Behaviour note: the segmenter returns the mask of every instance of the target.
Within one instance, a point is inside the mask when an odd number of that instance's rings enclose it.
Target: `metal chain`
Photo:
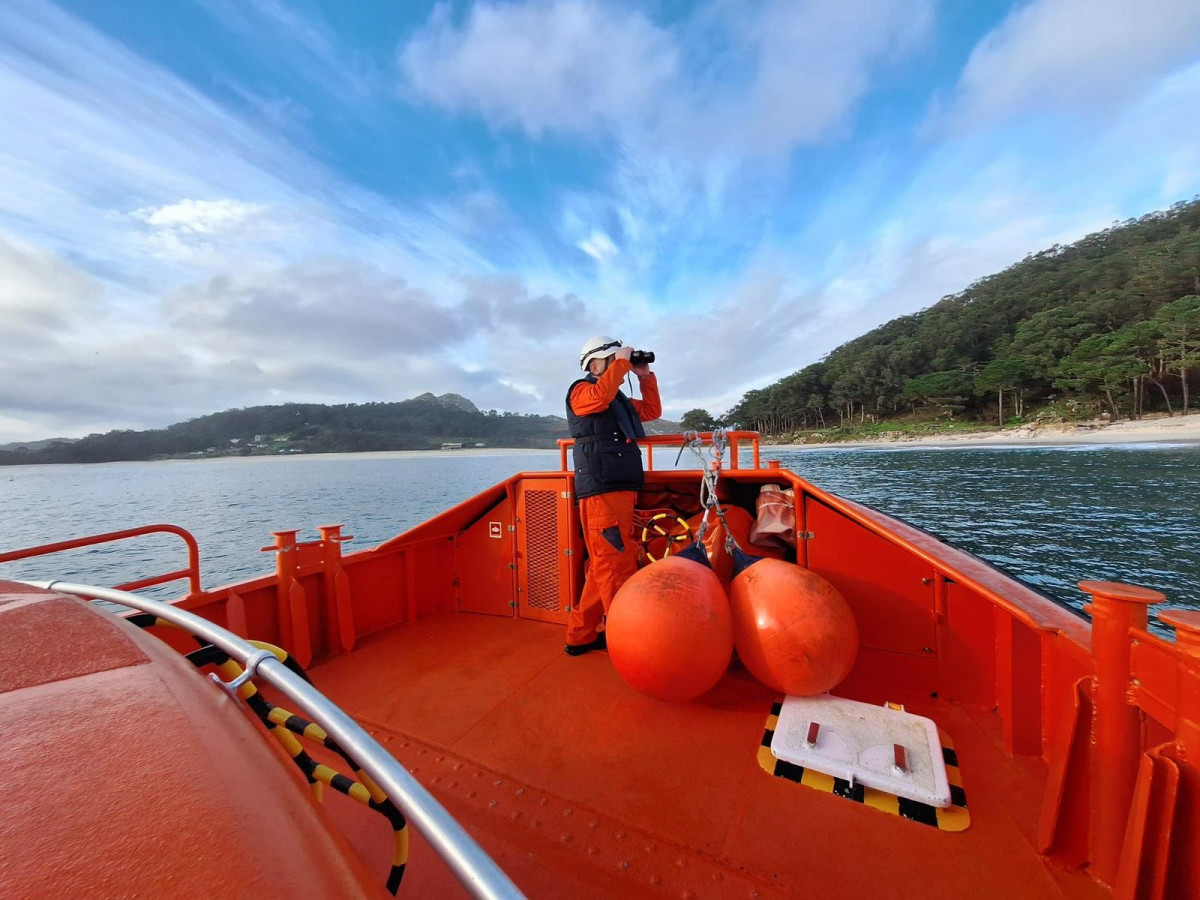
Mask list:
[[[725,546],[727,552],[732,553],[733,548],[738,546],[729,527],[717,495],[717,488],[725,451],[729,444],[724,428],[713,429],[711,443],[706,454],[706,445],[699,432],[689,431],[684,433],[684,443],[680,451],[680,457],[684,447],[692,451],[699,461],[701,471],[700,500],[704,510],[700,525],[697,531],[696,542],[702,543],[707,532],[710,513],[714,511],[724,527],[726,537]]]

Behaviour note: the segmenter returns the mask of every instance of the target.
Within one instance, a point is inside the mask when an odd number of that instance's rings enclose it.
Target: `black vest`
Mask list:
[[[579,416],[571,409],[570,396],[577,385],[584,382],[594,383],[599,379],[590,374],[571,384],[567,394],[566,407],[570,433],[575,442],[573,453],[575,476],[575,494],[577,498],[614,491],[637,490],[642,486],[644,478],[641,451],[635,440],[646,436],[644,429],[631,400],[619,391],[607,409],[601,413]]]

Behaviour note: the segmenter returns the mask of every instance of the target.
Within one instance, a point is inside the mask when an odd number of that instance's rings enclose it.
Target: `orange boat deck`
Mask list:
[[[954,747],[970,823],[964,831],[942,829],[767,773],[761,765],[764,731],[777,696],[734,664],[717,687],[694,702],[671,704],[651,700],[622,683],[603,652],[572,658],[563,653],[565,610],[580,596],[584,556],[564,447],[559,472],[520,473],[374,548],[343,554],[341,526],[322,526],[317,541],[298,541],[296,531],[276,531],[276,573],[219,589],[199,590],[198,548],[183,529],[157,525],[0,554],[0,562],[168,530],[185,539],[188,567],[123,585],[128,589],[187,577],[192,589],[177,605],[242,636],[277,643],[310,672],[317,687],[374,733],[530,896],[808,897],[832,890],[849,897],[985,896],[1166,898],[1200,896],[1200,857],[1194,850],[1200,818],[1200,611],[1160,610],[1158,617],[1177,631],[1175,642],[1147,632],[1147,607],[1163,595],[1126,585],[1085,581],[1094,603],[1092,625],[981,561],[918,529],[822,490],[774,464],[761,468],[755,442],[752,468],[725,473],[726,506],[751,515],[760,485],[779,482],[794,489],[797,562],[836,586],[855,614],[861,641],[855,667],[834,693],[873,704],[893,701],[934,720]],[[324,806],[383,884],[390,856],[387,824],[336,794]],[[460,896],[464,891],[417,833],[401,896]],[[650,510],[695,498],[697,472],[654,470],[652,446],[679,438],[648,438],[651,465],[640,506]],[[177,650],[187,653],[195,644],[178,629],[154,629]]]
[[[779,698],[736,666],[715,690],[692,704],[664,704],[633,692],[621,682],[603,652],[572,658],[562,653],[563,629],[541,622],[454,612],[392,627],[362,640],[356,650],[316,666],[311,674],[317,686],[365,725],[457,817],[529,896],[629,896],[638,894],[705,897],[815,896],[830,890],[845,896],[1106,896],[1086,875],[1051,866],[1035,849],[1037,816],[1047,771],[1038,759],[1004,755],[997,716],[927,697],[889,696],[915,713],[931,716],[955,743],[971,816],[969,829],[951,833],[770,775],[758,763],[758,751],[772,703]],[[433,855],[415,851],[404,892],[455,896],[461,890]]]

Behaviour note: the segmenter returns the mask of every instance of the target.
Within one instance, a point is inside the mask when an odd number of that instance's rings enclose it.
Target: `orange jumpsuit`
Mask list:
[[[581,522],[588,553],[588,567],[583,590],[578,604],[572,607],[568,620],[566,642],[571,645],[587,644],[596,639],[615,593],[637,569],[637,554],[631,543],[636,491],[626,490],[596,494],[579,500]],[[580,382],[570,393],[571,410],[578,415],[593,415],[605,411],[613,401],[632,365],[625,359],[615,359],[595,383]],[[651,374],[639,378],[642,399],[631,400],[640,420],[650,421],[661,416],[661,405],[656,376]]]

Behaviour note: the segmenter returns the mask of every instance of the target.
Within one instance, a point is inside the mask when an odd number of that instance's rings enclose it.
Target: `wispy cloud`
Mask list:
[[[679,21],[661,24],[637,7],[586,0],[530,0],[517,3],[480,2],[462,10],[440,2],[427,20],[401,47],[398,61],[405,95],[456,117],[481,119],[497,134],[516,133],[536,142],[564,140],[602,152],[610,164],[590,190],[560,193],[559,239],[581,250],[598,265],[596,290],[608,294],[654,290],[690,268],[710,269],[743,260],[768,225],[777,204],[758,199],[786,195],[795,151],[844,138],[855,109],[879,79],[920,49],[932,37],[933,2],[831,3],[778,0],[752,6],[722,3],[699,4]]]
[[[390,341],[389,354],[372,356],[378,372],[341,399],[385,399],[425,390],[419,369],[397,357],[397,348],[421,356],[463,334],[454,328],[430,341],[440,322],[458,322],[463,275],[488,273],[491,263],[456,234],[466,223],[447,221],[437,209],[378,196],[354,186],[275,135],[231,113],[185,82],[52,6],[24,1],[0,11],[0,118],[10,125],[0,138],[0,276],[6,327],[39,338],[5,359],[6,396],[0,414],[36,422],[56,433],[86,428],[161,424],[235,402],[262,402],[277,397],[340,396],[292,377],[311,345],[297,338],[299,325],[328,335],[339,331],[317,311],[342,320],[334,365],[351,371],[371,365],[354,343],[370,348]],[[227,323],[223,341],[178,311],[182,297]],[[423,332],[404,291],[381,285],[421,284],[428,321]],[[345,261],[336,278],[312,260],[332,257]],[[478,191],[469,203],[477,214],[489,201]],[[91,414],[78,418],[82,397]]]
[[[689,21],[674,29],[658,25],[637,9],[590,0],[530,0],[520,3],[477,2],[457,18],[450,4],[439,2],[426,24],[403,47],[398,58],[406,90],[414,97],[453,112],[479,115],[496,129],[516,128],[534,137],[554,133],[592,137],[607,135],[634,147],[665,146],[678,161],[706,160],[732,153],[751,156],[777,154],[830,136],[870,87],[872,70],[883,60],[902,58],[929,36],[932,2],[821,3],[774,0],[751,8],[730,4],[702,5]]]
[[[345,102],[359,104],[388,89],[385,73],[343,41],[314,4],[294,5],[278,0],[197,0],[214,18],[235,35],[259,58],[270,60],[291,72],[296,80]]]
[[[366,401],[456,390],[484,407],[556,413],[575,370],[573,350],[587,334],[612,333],[657,351],[669,414],[704,405],[715,412],[886,319],[921,308],[1028,253],[1200,190],[1200,120],[1180,113],[1200,106],[1200,12],[1175,0],[1145,3],[1132,20],[1119,3],[1041,0],[1015,5],[974,48],[964,43],[952,56],[969,62],[935,82],[919,77],[934,41],[947,39],[934,0],[836,3],[807,0],[648,6],[596,0],[443,3],[367,53],[345,29],[347,17],[277,0],[203,0],[222,51],[273,73],[265,82],[212,62],[213,80],[190,80],[153,62],[140,43],[170,36],[112,36],[45,2],[21,0],[0,7],[0,291],[7,352],[0,359],[0,440],[155,425],[233,405],[289,400]]]
[[[1160,0],[1137,4],[1118,0],[1033,0],[1017,8],[973,50],[956,87],[942,107],[935,110],[933,125],[956,130],[995,125],[1033,114],[1070,115],[1107,114],[1140,97],[1160,77],[1195,59],[1200,42],[1200,5],[1190,0]]]

